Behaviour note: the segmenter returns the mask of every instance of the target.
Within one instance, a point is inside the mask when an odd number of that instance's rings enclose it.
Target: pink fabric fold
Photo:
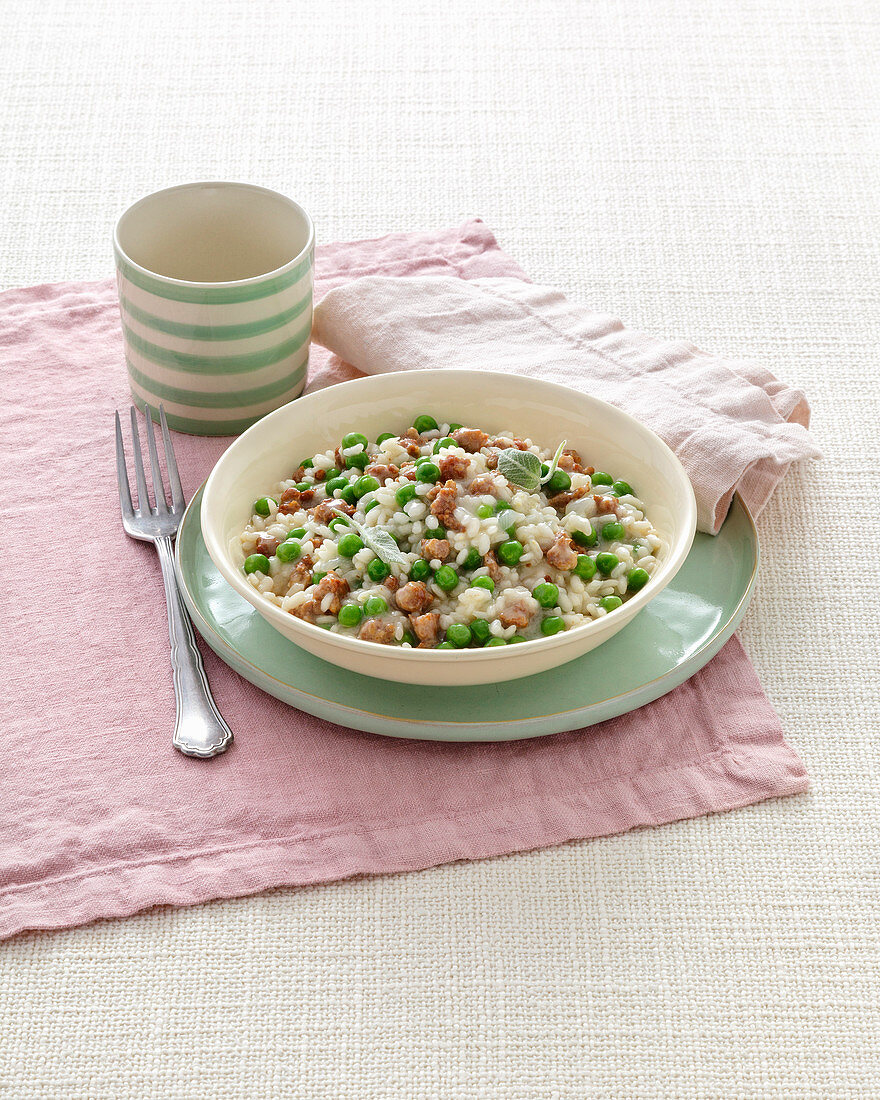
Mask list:
[[[793,462],[819,454],[808,432],[809,406],[802,392],[784,385],[759,366],[710,356],[685,342],[661,340],[624,327],[616,318],[567,301],[559,291],[530,283],[518,276],[458,278],[437,274],[408,277],[365,276],[331,290],[316,309],[312,338],[366,374],[415,369],[472,369],[519,373],[568,385],[623,408],[654,429],[679,456],[695,488],[699,528],[714,535],[720,528],[736,490],[756,516]]]
[[[226,756],[207,762],[185,759],[169,747],[174,712],[162,586],[155,552],[126,538],[120,527],[113,463],[112,412],[129,404],[114,285],[108,281],[40,286],[0,294],[0,346],[4,383],[0,417],[4,479],[4,542],[0,626],[4,638],[0,716],[4,761],[0,803],[0,938],[26,929],[66,927],[159,905],[181,905],[359,874],[412,870],[458,859],[474,859],[700,815],[806,789],[808,780],[738,641],[733,639],[705,669],[665,698],[601,726],[525,742],[473,745],[410,742],[357,733],[307,716],[258,691],[202,648],[217,703],[235,731],[236,742]],[[464,280],[523,276],[481,222],[443,233],[397,234],[375,241],[325,246],[317,254],[318,294],[361,275],[451,275]],[[187,497],[193,493],[229,441],[176,435],[175,443]],[[311,389],[351,375],[353,369],[316,348],[310,375]]]

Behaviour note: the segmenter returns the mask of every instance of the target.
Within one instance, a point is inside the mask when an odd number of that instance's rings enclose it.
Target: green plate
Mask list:
[[[540,736],[585,727],[635,709],[672,690],[706,664],[731,636],[747,608],[758,566],[758,542],[752,517],[738,495],[717,538],[698,533],[688,558],[676,577],[629,625],[593,651],[553,671],[515,681],[450,689],[397,684],[349,672],[320,660],[280,635],[220,577],[207,552],[200,532],[201,489],[189,505],[177,538],[177,566],[184,599],[200,634],[224,662],[256,686],[300,710],[347,727],[389,736],[450,741],[498,741]]]

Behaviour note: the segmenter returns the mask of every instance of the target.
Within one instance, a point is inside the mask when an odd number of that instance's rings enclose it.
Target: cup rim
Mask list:
[[[278,191],[255,184],[232,181],[203,180],[163,188],[142,197],[126,208],[118,218],[114,227],[113,240],[115,253],[139,273],[172,285],[202,289],[245,286],[257,284],[267,279],[282,275],[294,267],[308,255],[314,246],[314,225],[310,215],[299,203]],[[119,238],[120,225],[126,216],[147,202],[159,196],[175,192],[204,187],[229,188],[265,193],[279,199],[295,209],[304,217],[308,230],[306,243],[296,255],[284,264],[269,271],[243,279],[219,281],[200,281],[184,280],[161,274],[136,262],[121,245]]]

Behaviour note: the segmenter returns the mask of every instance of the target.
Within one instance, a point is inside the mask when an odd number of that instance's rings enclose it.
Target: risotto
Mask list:
[[[510,432],[490,435],[479,428],[440,422],[425,413],[400,435],[386,431],[373,440],[356,431],[346,434],[338,446],[303,459],[292,475],[254,503],[252,518],[241,535],[245,575],[258,592],[289,614],[331,631],[378,643],[422,648],[461,649],[507,645],[556,634],[612,613],[649,582],[666,548],[663,538],[647,517],[635,488],[611,473],[596,470],[561,442],[554,453]]]

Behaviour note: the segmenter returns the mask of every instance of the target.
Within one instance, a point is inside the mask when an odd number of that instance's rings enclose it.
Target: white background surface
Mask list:
[[[480,214],[531,275],[655,334],[688,338],[705,349],[758,359],[810,393],[824,462],[793,472],[760,521],[764,569],[741,636],[815,783],[809,795],[650,831],[428,872],[299,889],[16,939],[0,947],[0,1097],[7,1098],[376,1098],[842,1100],[880,1097],[880,859],[878,855],[878,412],[877,357],[879,9],[871,0],[505,0],[342,2],[30,0],[6,7],[0,50],[3,286],[109,275],[114,217],[133,199],[157,187],[196,178],[246,179],[288,192],[313,212],[320,241],[447,225]]]

